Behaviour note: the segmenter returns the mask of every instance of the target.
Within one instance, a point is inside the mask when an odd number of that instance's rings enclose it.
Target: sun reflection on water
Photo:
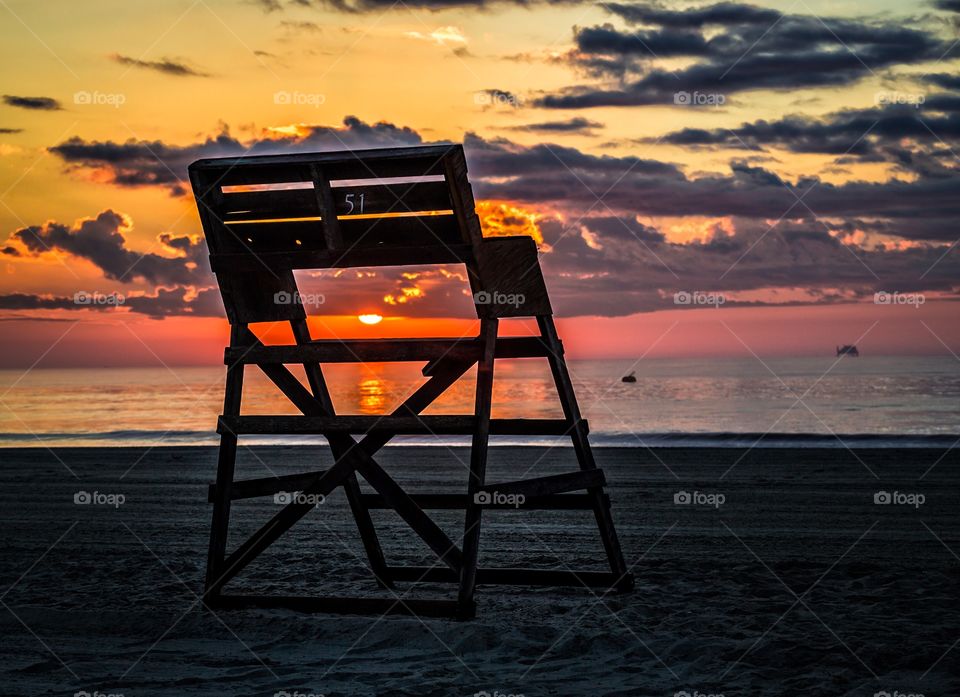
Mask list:
[[[359,408],[362,414],[381,414],[385,407],[387,390],[384,381],[377,376],[363,378],[359,383]]]

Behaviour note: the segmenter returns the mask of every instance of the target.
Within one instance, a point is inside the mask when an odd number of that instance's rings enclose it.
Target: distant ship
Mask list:
[[[836,356],[844,356],[859,357],[859,351],[855,345],[845,345],[836,347]]]
[[[635,374],[635,370],[622,378],[622,382],[627,383],[635,383],[637,380]]]

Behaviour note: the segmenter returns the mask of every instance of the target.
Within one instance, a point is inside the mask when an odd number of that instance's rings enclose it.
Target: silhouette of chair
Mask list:
[[[281,606],[324,612],[396,613],[467,618],[475,616],[475,585],[587,585],[624,591],[633,587],[613,525],[603,472],[596,467],[563,355],[533,240],[527,237],[482,238],[462,148],[459,144],[422,147],[198,160],[189,166],[190,178],[231,331],[225,358],[227,369],[216,482],[208,489],[213,512],[204,598],[212,607]],[[310,335],[293,270],[452,263],[465,264],[480,324],[478,337],[463,338],[314,340]],[[313,508],[308,495],[329,495],[337,486],[344,489],[373,574],[383,589],[400,582],[458,583],[458,599],[287,597],[227,594],[223,587],[257,556]],[[477,568],[483,510],[512,507],[521,495],[525,500],[521,509],[592,509],[611,571],[511,568]],[[375,453],[397,434],[472,435],[470,471],[465,494],[408,493],[376,462]],[[336,415],[321,366],[326,362],[424,361],[427,380],[387,416]],[[563,412],[563,419],[491,419],[491,400],[495,359],[537,357],[548,359]],[[327,470],[258,479],[234,480],[238,436],[268,434],[320,434],[326,437],[335,462]],[[498,483],[485,481],[489,436],[496,435],[569,435],[581,469],[570,473]],[[432,567],[404,567],[387,564],[369,509],[393,509],[433,551],[440,562]],[[248,539],[227,555],[226,542],[232,500],[274,495],[284,490],[301,492]],[[240,414],[244,368],[255,364],[300,411],[298,416],[252,416]],[[472,367],[478,365],[474,414],[426,417],[420,413]],[[435,508],[465,511],[464,535],[461,548],[424,512]],[[265,346],[247,325],[260,322],[290,322],[295,344]],[[498,338],[498,321],[506,317],[536,317],[539,336]],[[303,365],[307,386],[286,366]],[[362,493],[358,474],[377,492]]]

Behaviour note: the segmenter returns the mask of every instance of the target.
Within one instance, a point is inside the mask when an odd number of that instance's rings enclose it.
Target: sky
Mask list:
[[[857,343],[865,354],[960,354],[960,228],[960,0],[851,2],[591,3],[550,0],[165,0],[152,3],[1,0],[0,51],[6,68],[0,90],[0,369],[38,366],[212,365],[221,361],[227,328],[186,174],[187,164],[200,157],[463,142],[484,233],[533,235],[569,355],[574,358],[831,355],[837,344]],[[324,293],[325,303],[309,309],[315,336],[458,336],[476,329],[464,271],[453,266],[300,273],[301,293]],[[384,317],[376,326],[359,322],[361,313]],[[522,334],[530,325],[511,321],[504,330]],[[282,328],[267,328],[267,339],[284,340]]]

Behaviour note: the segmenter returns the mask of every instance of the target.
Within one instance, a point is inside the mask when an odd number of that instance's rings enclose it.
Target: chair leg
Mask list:
[[[390,579],[384,554],[377,535],[376,529],[368,509],[362,499],[360,486],[356,474],[352,473],[344,482],[344,489],[362,541],[370,566],[379,586],[392,589],[393,585]],[[331,415],[335,413],[333,403],[320,364],[303,364],[311,391],[324,410]],[[297,343],[304,343],[310,340],[309,327],[304,319],[290,323]],[[331,450],[336,459],[342,458],[344,450],[331,443]]]
[[[470,471],[463,543],[463,564],[461,570],[458,603],[461,616],[465,618],[473,617],[475,610],[474,596],[478,563],[482,508],[474,499],[475,494],[484,486],[488,451],[494,365],[498,324],[498,319],[482,319],[480,333],[483,351],[478,364],[475,407],[476,424],[472,440]]]
[[[596,464],[563,354],[563,349],[557,333],[553,317],[548,314],[536,317],[542,338],[551,353],[548,358],[565,418],[574,424],[571,435],[573,445],[581,470],[589,470],[596,469]],[[604,549],[611,569],[617,580],[615,587],[620,591],[627,591],[633,589],[633,580],[627,569],[609,507],[605,498],[601,487],[594,487],[587,490],[592,506]]]
[[[219,594],[222,586],[220,579],[225,556],[231,503],[231,493],[234,475],[237,450],[237,436],[232,433],[222,433],[218,456],[218,463],[205,584],[205,598],[214,601]],[[228,368],[225,388],[224,415],[239,415],[240,411],[244,365],[235,365]]]

